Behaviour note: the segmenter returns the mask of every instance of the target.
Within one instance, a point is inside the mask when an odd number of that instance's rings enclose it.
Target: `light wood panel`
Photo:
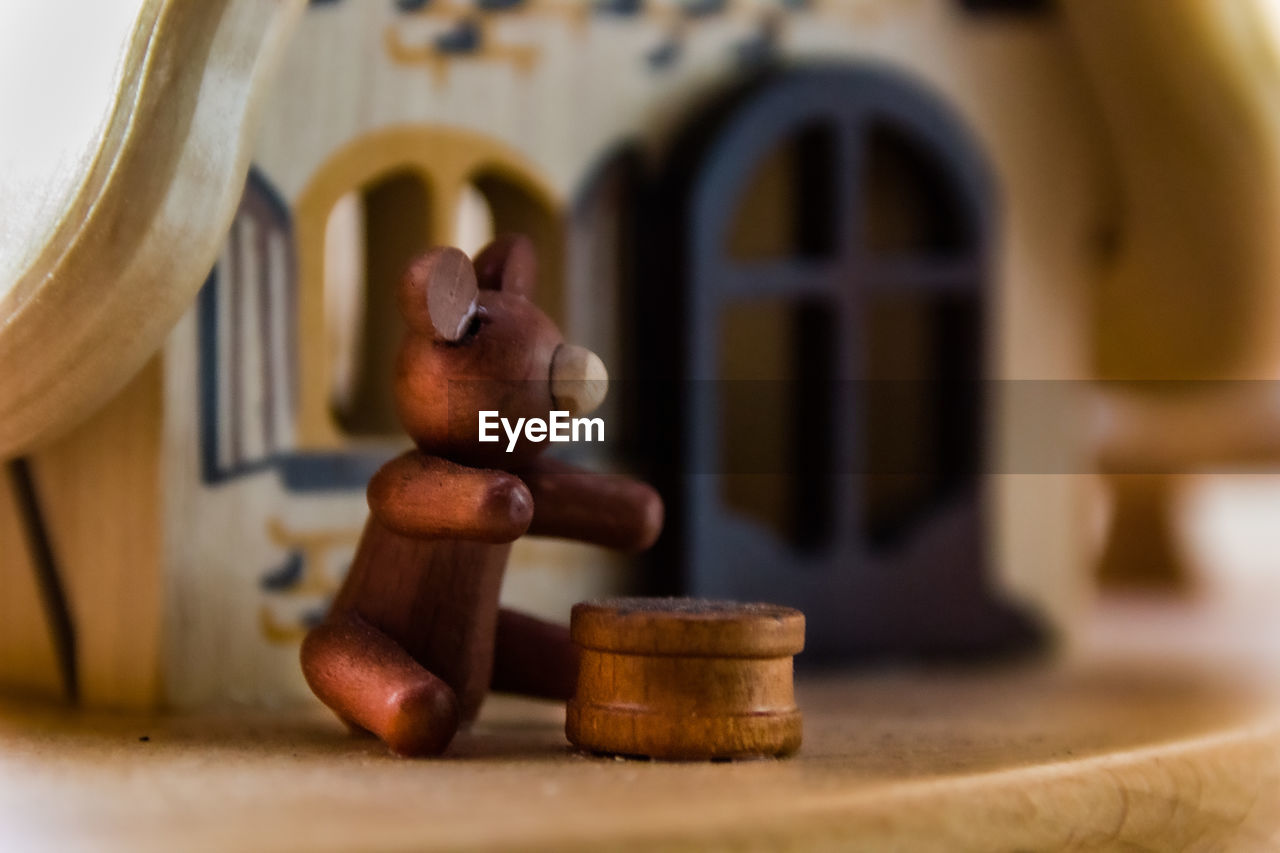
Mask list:
[[[1280,842],[1280,713],[1273,665],[1255,669],[1222,661],[1114,650],[1136,621],[1122,612],[1105,638],[1106,654],[1063,668],[891,671],[800,680],[798,698],[805,715],[805,744],[797,758],[722,764],[627,762],[581,756],[567,749],[558,706],[499,698],[489,704],[474,732],[461,736],[444,760],[394,760],[376,740],[354,739],[324,714],[245,714],[188,717],[94,716],[0,704],[0,843],[29,848],[80,843],[100,849],[352,849],[531,848],[536,849],[671,848],[931,850],[1194,849],[1271,850]]]
[[[1280,366],[1280,342],[1274,318],[1280,315],[1280,258],[1273,225],[1280,213],[1280,108],[1273,94],[1280,75],[1276,16],[1267,0],[1209,3],[1198,0],[1087,0],[1063,4],[1063,14],[1105,119],[1120,189],[1120,233],[1115,255],[1095,289],[1096,365],[1105,378],[1146,380],[1165,379],[1272,378]]]
[[[8,131],[0,148],[0,202],[7,239],[0,246],[0,456],[10,456],[62,434],[113,395],[159,345],[208,273],[238,201],[249,160],[249,146],[266,85],[304,0],[216,0],[188,4],[173,0],[104,0],[88,8],[68,0],[14,0],[1,10],[0,114]]]
[[[51,625],[42,603],[26,534],[21,523],[15,490],[8,477],[0,477],[0,683],[6,693],[35,695],[56,698],[64,697],[64,686],[61,682],[58,658],[51,634]]]
[[[32,467],[76,633],[80,699],[95,707],[150,708],[159,700],[163,579],[160,559],[163,530],[160,467],[162,415],[162,364],[156,357],[102,410],[69,435],[35,455]]]
[[[1280,251],[1274,233],[1280,207],[1280,111],[1273,93],[1280,76],[1280,18],[1267,0],[1209,3],[1188,0],[1081,1],[1062,5],[1064,16],[1105,119],[1118,177],[1118,241],[1094,287],[1095,366],[1100,377],[1133,383],[1126,392],[1108,389],[1105,433],[1098,449],[1116,509],[1098,575],[1104,583],[1187,590],[1190,573],[1172,515],[1183,473],[1238,462],[1275,460],[1276,408],[1266,383],[1221,380],[1273,380],[1280,369]]]

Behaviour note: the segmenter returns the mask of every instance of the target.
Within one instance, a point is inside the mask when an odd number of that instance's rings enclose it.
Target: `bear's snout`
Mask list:
[[[608,387],[608,374],[602,360],[593,352],[583,347],[562,343],[553,354],[550,373],[552,398],[556,408],[568,411],[574,417],[585,415],[595,410],[605,399]]]

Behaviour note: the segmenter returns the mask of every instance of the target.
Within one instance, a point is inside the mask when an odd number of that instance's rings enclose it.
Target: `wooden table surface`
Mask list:
[[[0,849],[377,849],[526,846],[546,848],[726,845],[948,850],[1173,849],[1280,849],[1280,679],[1259,676],[1259,667],[1140,650],[1091,652],[1075,663],[967,670],[912,668],[806,677],[799,692],[806,719],[805,746],[796,759],[717,764],[670,764],[606,759],[573,754],[562,735],[563,711],[556,706],[498,697],[444,760],[408,761],[389,757],[375,741],[351,738],[323,713],[299,712],[156,717],[92,715],[0,703]]]

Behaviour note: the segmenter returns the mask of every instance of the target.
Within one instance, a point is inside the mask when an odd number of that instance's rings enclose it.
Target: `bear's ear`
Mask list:
[[[438,248],[430,251],[413,262],[404,276],[398,295],[400,310],[410,329],[417,333],[430,334],[438,340],[455,342],[464,336],[477,310],[478,287],[474,268],[465,253],[455,248]]]
[[[518,234],[508,234],[496,238],[476,256],[475,267],[480,287],[524,296],[532,299],[536,281],[536,253],[532,242],[528,237]]]

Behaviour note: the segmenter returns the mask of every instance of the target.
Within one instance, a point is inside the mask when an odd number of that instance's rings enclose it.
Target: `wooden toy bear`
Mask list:
[[[435,249],[412,264],[397,293],[407,329],[398,358],[394,390],[399,418],[418,447],[384,465],[368,484],[370,515],[352,565],[325,621],[308,635],[300,652],[304,674],[313,692],[354,730],[368,730],[401,755],[436,755],[447,748],[460,724],[473,720],[488,689],[567,700],[573,693],[579,659],[566,628],[499,608],[499,593],[511,542],[525,533],[564,537],[624,550],[642,550],[653,543],[662,526],[663,503],[652,488],[624,477],[589,473],[538,455],[547,445],[522,438],[509,453],[507,441],[479,442],[479,411],[496,410],[505,418],[547,418],[553,409],[582,414],[600,403],[608,380],[598,359],[589,351],[565,343],[558,329],[531,300],[536,277],[533,245],[521,236],[498,238],[471,261],[459,249]]]

